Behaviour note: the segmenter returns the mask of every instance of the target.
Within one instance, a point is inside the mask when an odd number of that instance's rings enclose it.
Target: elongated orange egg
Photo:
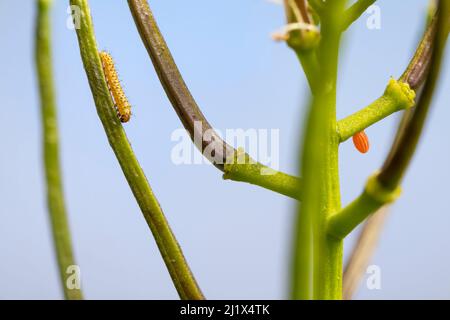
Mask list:
[[[370,148],[370,145],[368,137],[364,131],[361,131],[353,136],[353,142],[355,146],[358,151],[364,154],[368,152]]]

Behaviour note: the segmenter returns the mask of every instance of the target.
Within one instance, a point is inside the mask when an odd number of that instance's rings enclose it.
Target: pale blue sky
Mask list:
[[[225,181],[213,166],[176,166],[170,161],[171,133],[181,126],[160,85],[136,30],[125,1],[90,0],[99,48],[110,50],[115,59],[126,91],[133,106],[134,118],[125,127],[136,153],[206,296],[211,299],[244,298],[280,299],[286,297],[291,233],[295,203],[287,198],[253,186]],[[214,127],[223,131],[228,128],[280,129],[281,170],[296,173],[298,143],[306,95],[305,80],[295,56],[284,45],[271,42],[269,34],[284,24],[282,8],[262,0],[194,1],[154,1],[150,3],[175,58],[201,108]],[[77,260],[81,267],[83,288],[87,298],[115,298],[160,299],[177,297],[151,235],[107,142],[96,112],[81,63],[75,33],[66,27],[68,1],[56,0],[53,16],[55,69],[57,85],[64,183]],[[0,93],[4,119],[0,128],[4,148],[0,160],[0,218],[0,298],[61,298],[46,212],[40,146],[40,120],[33,61],[34,1],[0,0],[0,38],[3,44],[0,54]],[[450,181],[448,132],[450,71],[447,64],[426,133],[404,184],[404,195],[395,206],[373,261],[382,271],[382,291],[368,291],[363,284],[357,298],[380,299],[450,298],[450,232],[450,203],[447,199]],[[381,0],[382,30],[367,30],[364,19],[351,28],[345,41],[340,74],[338,115],[342,117],[369,103],[381,94],[390,76],[399,77],[409,58],[422,29],[427,0]],[[346,203],[359,193],[368,175],[375,171],[383,161],[395,127],[396,116],[367,130],[372,146],[370,153],[362,157],[349,142],[341,147],[342,202]],[[351,249],[352,237],[346,243],[346,254]]]

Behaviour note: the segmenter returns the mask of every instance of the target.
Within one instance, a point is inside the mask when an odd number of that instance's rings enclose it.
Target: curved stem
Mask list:
[[[225,164],[230,163],[230,159],[234,159],[238,151],[226,143],[213,129],[201,111],[189,90],[160,31],[147,0],[128,0],[129,7],[142,40],[152,61],[161,83],[170,101],[183,125],[189,133],[193,142],[206,158],[220,170],[225,172],[224,178],[237,181],[246,182],[289,196],[298,195],[297,189],[300,179],[273,170],[265,165],[258,163],[257,167],[263,168],[263,171],[273,171],[275,179],[260,174],[260,170],[244,170],[257,168],[250,166],[243,166],[238,169],[242,174],[236,176],[225,169]],[[288,179],[276,179],[276,175],[286,177]],[[298,196],[293,197],[298,200]]]
[[[433,48],[430,61],[429,74],[424,85],[423,91],[416,107],[399,140],[392,152],[384,164],[379,175],[379,181],[387,188],[393,189],[400,183],[409,166],[414,154],[421,135],[431,107],[436,85],[439,78],[443,58],[448,36],[450,20],[450,0],[440,0],[437,11],[438,18],[436,33],[432,35],[433,41]]]
[[[400,81],[408,83],[413,90],[417,90],[422,85],[426,78],[431,56],[433,49],[433,41],[436,33],[437,21],[436,17],[434,17],[431,22],[428,26],[411,61],[405,71],[402,75]]]
[[[41,109],[42,125],[43,152],[47,191],[47,201],[54,243],[59,270],[61,285],[66,299],[73,300],[77,300],[82,299],[82,290],[76,285],[72,286],[68,286],[66,282],[71,274],[67,274],[69,266],[76,266],[72,248],[70,232],[65,205],[59,156],[59,149],[56,102],[54,88],[51,49],[51,11],[52,1],[48,0],[37,0],[36,32],[35,55],[39,88]]]
[[[164,261],[181,299],[191,299],[196,300],[205,299],[192,274],[179,245],[146,178],[144,173],[135,156],[113,106],[113,102],[105,80],[101,63],[98,53],[91,16],[87,0],[71,0],[70,3],[79,7],[81,14],[80,28],[76,30],[82,59],[99,117],[102,123],[109,142],[118,160],[122,170],[134,195],[146,221],[152,232]]]

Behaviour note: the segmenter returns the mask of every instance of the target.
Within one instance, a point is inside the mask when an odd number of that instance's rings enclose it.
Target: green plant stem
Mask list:
[[[364,224],[358,239],[352,250],[346,265],[344,273],[343,286],[343,295],[344,299],[349,300],[353,297],[364,274],[372,256],[379,238],[383,230],[384,222],[389,214],[389,205],[382,207],[369,217]],[[410,63],[400,79],[400,81],[408,83],[413,90],[417,91],[423,83],[427,73],[432,50],[433,38],[432,34],[436,32],[436,26],[435,7],[434,10],[429,10],[429,14],[427,18],[427,27],[416,51]],[[402,135],[413,113],[414,108],[410,108],[404,113],[400,122],[391,148],[389,154],[393,153],[396,149]],[[419,97],[421,92],[419,90]]]
[[[297,177],[291,176],[281,172],[276,171],[257,162],[250,158],[242,149],[238,149],[234,159],[229,164],[225,164],[223,178],[244,182],[264,187],[265,188],[298,200],[301,200],[301,182]]]
[[[249,183],[298,199],[298,191],[296,187],[301,179],[279,172],[271,177],[259,174],[254,166],[234,166],[232,170],[225,171],[225,164],[238,152],[234,148],[227,144],[213,129],[201,111],[187,86],[161,33],[147,1],[143,0],[128,0],[129,7],[142,40],[152,61],[161,83],[171,103],[183,125],[189,133],[193,142],[206,158],[220,170],[225,172],[224,178],[230,180]],[[214,155],[204,152],[207,148],[211,148],[214,144]],[[265,165],[257,164],[267,171],[273,170]],[[195,139],[196,135],[202,139]],[[234,174],[235,170],[240,174]]]
[[[80,28],[76,30],[82,59],[99,117],[102,123],[109,142],[118,160],[124,174],[141,210],[146,221],[152,232],[171,277],[181,299],[189,299],[196,300],[205,299],[192,274],[179,245],[144,174],[135,156],[113,106],[113,102],[105,80],[95,38],[93,25],[87,0],[71,0],[70,3],[79,7],[81,11],[81,21]]]
[[[434,48],[431,56],[429,73],[419,100],[415,109],[396,140],[391,153],[380,172],[375,174],[369,179],[365,189],[360,196],[346,207],[331,216],[328,220],[327,224],[328,233],[338,239],[343,239],[362,222],[368,217],[383,206],[396,200],[400,194],[400,183],[407,169],[416,150],[418,142],[421,136],[430,109],[433,96],[440,73],[446,43],[448,35],[448,30],[450,19],[450,0],[440,0],[438,7],[438,19],[436,32],[433,43]]]
[[[419,90],[426,78],[428,72],[433,46],[433,40],[436,32],[437,20],[435,16],[428,25],[411,61],[398,81],[391,79],[391,80],[383,96],[367,107],[344,119],[338,121],[337,128],[341,142],[345,141],[355,134],[395,112],[406,109],[408,114],[414,111],[412,108],[414,104],[415,92]]]
[[[337,129],[339,136],[341,142],[345,141],[352,137],[355,134],[362,131],[377,122],[396,112],[410,108],[414,106],[415,92],[411,90],[408,84],[397,80],[391,79],[384,93],[381,97],[365,108],[337,122]]]
[[[314,95],[309,112],[303,144],[301,170],[303,178],[303,184],[308,187],[302,190],[303,199],[299,209],[294,238],[294,247],[292,277],[292,299],[342,299],[342,259],[343,245],[342,241],[327,236],[325,223],[328,216],[340,208],[340,194],[338,164],[338,152],[339,140],[336,130],[336,88],[339,50],[341,37],[340,18],[344,10],[346,0],[336,0],[327,4],[321,16],[322,26],[321,31],[322,37],[318,50],[318,57],[321,68],[319,91]]]
[[[303,69],[311,91],[312,93],[316,93],[319,89],[318,79],[317,75],[320,73],[320,69],[315,50],[311,50],[303,52],[296,50],[296,53],[299,60]]]
[[[77,300],[82,299],[82,291],[76,288],[72,289],[66,285],[67,277],[69,276],[66,272],[69,266],[76,265],[72,249],[71,239],[64,198],[62,182],[62,177],[59,158],[59,143],[57,121],[57,114],[53,78],[51,44],[51,10],[53,1],[47,0],[38,0],[37,5],[35,55],[37,70],[37,75],[39,86],[42,126],[43,152],[47,191],[47,201],[53,238],[59,270],[61,285],[66,299],[73,300]]]
[[[378,175],[373,175],[368,181],[366,187],[360,196],[336,214],[330,216],[328,220],[328,234],[329,234],[337,239],[344,239],[349,234],[361,223],[367,219],[370,215],[378,210],[385,205],[393,202],[401,195],[401,188],[397,187],[396,189],[390,190],[383,187],[378,180]]]
[[[354,22],[372,5],[377,1],[375,0],[359,0],[353,4],[344,14],[343,22],[342,26],[343,30],[345,30]]]
[[[320,34],[317,28],[317,31],[307,30],[293,30],[288,33],[288,38],[287,42],[288,46],[294,50],[301,64],[311,90],[313,93],[317,91],[318,85],[317,80],[317,76],[320,72],[320,69],[316,53],[316,49],[320,39]],[[304,23],[310,25],[315,26],[313,17],[309,11],[305,0],[285,0],[284,3],[287,22],[289,24]]]

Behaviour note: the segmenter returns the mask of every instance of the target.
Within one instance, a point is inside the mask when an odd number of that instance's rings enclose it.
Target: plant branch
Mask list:
[[[339,121],[337,127],[341,142],[345,141],[357,133],[397,111],[409,109],[413,106],[415,92],[419,90],[426,78],[429,66],[433,45],[433,41],[436,31],[437,24],[435,16],[429,24],[408,66],[398,81],[391,80],[383,96],[367,107],[344,119]]]
[[[343,30],[346,30],[354,22],[372,5],[377,1],[375,0],[359,0],[353,4],[344,14],[343,22],[342,26]]]
[[[432,100],[440,73],[449,31],[450,21],[450,0],[440,0],[437,11],[438,18],[436,31],[433,37],[433,48],[431,56],[428,75],[419,101],[411,116],[403,132],[391,153],[386,160],[379,175],[379,182],[387,188],[395,188],[401,181],[408,168],[413,157],[424,128],[427,117],[432,104]]]
[[[247,165],[236,164],[232,166],[226,164],[236,157],[239,152],[229,145],[214,131],[201,111],[189,90],[160,31],[147,0],[128,0],[129,7],[142,40],[147,50],[163,87],[181,122],[189,133],[192,140],[196,146],[210,162],[214,164],[219,170],[224,171],[224,179],[245,182],[263,187],[282,194],[298,199],[298,187],[300,183],[300,179],[272,169],[260,163],[255,163]],[[265,175],[260,173],[266,171],[272,171],[274,175]],[[212,149],[214,152],[205,152]]]
[[[311,90],[313,93],[317,92],[319,86],[317,76],[320,72],[320,66],[316,54],[316,50],[320,40],[320,33],[314,22],[311,12],[308,11],[306,0],[285,0],[284,4],[288,26],[304,25],[312,27],[303,29],[300,27],[294,28],[287,33],[288,37],[287,42],[288,46],[294,50],[301,64]]]
[[[232,162],[228,164],[225,164],[223,178],[235,181],[239,181],[261,186],[265,188],[279,193],[297,200],[301,200],[301,183],[299,179],[281,172],[268,168],[253,160],[241,149],[238,149]]]
[[[383,229],[384,223],[390,211],[387,205],[380,209],[366,220],[359,237],[353,249],[345,268],[343,280],[343,299],[350,300],[352,298],[375,250],[376,245]],[[432,50],[433,35],[436,30],[436,20],[435,13],[431,12],[434,17],[430,19],[423,37],[408,67],[400,79],[400,81],[408,83],[413,90],[417,91],[423,83],[427,73]],[[414,108],[410,108],[404,113],[397,130],[390,153],[392,153],[400,142],[400,139],[413,113]]]
[[[347,140],[357,133],[362,131],[368,127],[381,120],[398,111],[408,109],[414,106],[415,92],[411,90],[408,84],[397,80],[391,79],[384,93],[381,97],[365,108],[337,122],[337,126],[340,142],[343,142]]]
[[[397,187],[393,190],[384,188],[385,187],[379,183],[378,174],[376,174],[370,177],[362,194],[351,203],[337,213],[330,216],[327,222],[328,228],[328,233],[332,236],[338,239],[344,239],[349,234],[361,223],[383,206],[391,203],[398,199],[401,194],[401,188]]]
[[[359,237],[353,249],[345,269],[343,279],[343,298],[346,300],[351,300],[364,273],[372,255],[375,250],[376,245],[383,229],[384,222],[389,214],[389,206],[385,206],[380,208],[377,212],[367,219],[362,229]],[[395,149],[395,147],[400,141],[399,139],[405,129],[407,124],[410,120],[413,109],[409,109],[404,113],[398,126],[396,134],[391,147],[391,151]]]
[[[380,172],[372,176],[369,180],[363,193],[354,201],[345,208],[330,217],[327,222],[329,234],[339,239],[343,239],[355,228],[369,216],[381,207],[394,201],[400,194],[400,183],[409,166],[411,160],[414,154],[428,115],[436,85],[439,77],[447,39],[450,19],[450,0],[440,0],[437,12],[438,17],[436,33],[433,39],[433,48],[430,61],[430,70],[424,85],[423,91],[415,109],[400,136],[394,143],[395,147],[383,166]]]
[[[187,263],[180,247],[145,176],[145,175],[136,158],[113,106],[113,102],[105,80],[95,38],[93,25],[87,0],[71,0],[70,3],[79,7],[81,12],[80,28],[76,30],[82,59],[99,117],[102,123],[110,145],[113,150],[146,221],[152,232],[171,277],[181,299],[200,300],[204,298]]]
[[[66,282],[69,275],[66,272],[70,266],[76,265],[72,248],[71,238],[64,197],[62,178],[59,155],[59,143],[57,121],[57,109],[55,95],[52,65],[51,32],[51,12],[53,1],[49,0],[41,0],[36,1],[37,7],[35,43],[35,56],[40,97],[42,125],[43,155],[46,178],[47,196],[47,202],[54,244],[58,265],[61,284],[65,298],[69,300],[79,300],[83,298],[81,289],[69,288]]]

